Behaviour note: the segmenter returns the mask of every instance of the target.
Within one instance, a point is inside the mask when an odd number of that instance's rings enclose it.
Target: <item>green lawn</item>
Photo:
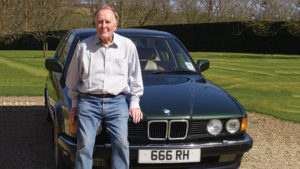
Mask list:
[[[33,51],[25,50],[27,51],[19,50],[18,51],[14,50],[10,51],[6,50],[0,50],[0,72],[1,76],[0,81],[0,96],[39,96],[43,95],[45,79],[47,72],[45,68],[44,63],[45,59],[44,59],[42,51]],[[54,51],[49,51],[48,55],[53,57]]]
[[[279,118],[293,121],[300,122],[300,55],[274,55],[252,54],[230,53],[193,52],[192,52],[190,52],[194,60],[201,59],[209,59],[212,67],[203,73],[207,78],[227,91],[240,101],[247,111],[254,112],[258,112],[272,115]],[[0,96],[42,96],[43,94],[45,79],[47,72],[44,66],[44,59],[42,55],[42,51],[0,51]],[[53,56],[54,51],[50,51],[48,56]]]
[[[194,60],[202,59],[206,59],[210,60],[210,69],[209,69],[203,73],[207,79],[218,85],[227,91],[240,101],[247,111],[252,112],[258,112],[275,116],[284,119],[296,122],[300,122],[300,55],[275,55],[253,54],[230,53],[196,52],[190,52]]]

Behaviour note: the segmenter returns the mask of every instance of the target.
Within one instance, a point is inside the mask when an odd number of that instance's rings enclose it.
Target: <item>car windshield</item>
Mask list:
[[[148,37],[130,36],[129,38],[135,43],[139,56],[141,68],[144,73],[148,72],[153,73],[171,73],[190,72],[195,73],[197,72],[193,62],[180,44],[174,39],[169,38],[153,37]]]

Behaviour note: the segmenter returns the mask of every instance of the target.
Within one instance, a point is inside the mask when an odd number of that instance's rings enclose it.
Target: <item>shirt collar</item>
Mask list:
[[[108,46],[116,46],[117,47],[120,43],[120,39],[118,34],[114,33],[114,37],[112,43]],[[97,34],[96,33],[94,40],[95,44],[98,45],[104,46],[101,41]]]

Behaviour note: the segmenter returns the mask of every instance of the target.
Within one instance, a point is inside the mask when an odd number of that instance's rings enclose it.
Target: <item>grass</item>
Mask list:
[[[41,96],[43,95],[45,79],[47,72],[45,68],[44,63],[45,59],[44,59],[42,51],[26,50],[27,51],[17,50],[0,50],[0,71],[1,75],[0,84],[0,96]],[[49,51],[48,55],[53,57],[54,51]]]
[[[211,67],[203,73],[207,79],[213,82],[227,91],[238,100],[239,100],[246,110],[250,112],[257,112],[271,115],[283,119],[300,123],[300,55],[278,55],[256,54],[230,53],[197,52],[192,52],[190,53],[195,61],[199,59],[209,59]]]
[[[284,119],[300,123],[300,55],[277,55],[255,54],[231,53],[195,52],[190,53],[195,61],[199,59],[210,59],[211,67],[203,73],[205,77],[227,91],[242,103],[247,111],[267,114]],[[42,55],[42,51],[8,51],[2,50],[0,53],[0,96],[42,96],[43,94],[45,79],[47,72],[44,66],[44,59]],[[54,51],[49,51],[49,56],[53,56]]]

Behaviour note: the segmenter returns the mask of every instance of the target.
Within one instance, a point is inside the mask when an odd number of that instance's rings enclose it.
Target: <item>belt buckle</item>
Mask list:
[[[106,97],[107,95],[107,93],[105,93],[104,92],[103,97]]]

